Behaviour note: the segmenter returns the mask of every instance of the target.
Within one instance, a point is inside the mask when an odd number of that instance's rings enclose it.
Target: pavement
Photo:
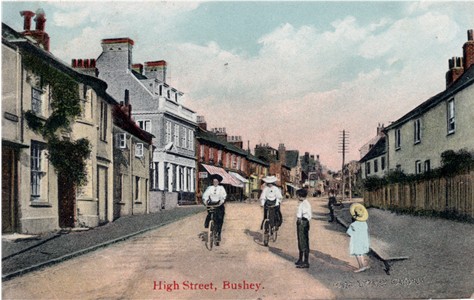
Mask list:
[[[127,239],[137,235],[163,226],[196,213],[206,210],[201,204],[194,206],[183,206],[173,209],[145,215],[137,215],[122,217],[105,225],[89,229],[81,228],[69,230],[64,230],[38,235],[12,234],[6,235],[2,235],[2,281],[8,280],[17,276],[66,260]]]
[[[371,243],[371,262],[379,261],[383,263],[385,274],[393,279],[389,282],[395,294],[399,287],[423,283],[433,287],[432,294],[453,298],[474,296],[474,261],[471,256],[474,248],[474,224],[417,216],[401,215],[370,207],[368,220]],[[200,205],[181,207],[153,214],[124,217],[105,225],[88,230],[67,230],[41,235],[2,235],[2,282],[27,273],[95,250],[171,223],[191,215],[204,211],[204,207]],[[324,233],[315,233],[328,240],[330,246],[332,237],[343,232],[351,221],[349,207],[352,202],[361,202],[363,199],[353,199],[343,202],[342,206],[336,207],[335,212],[337,223],[329,223]],[[327,217],[324,206],[327,198],[311,198],[312,203],[319,205],[318,211],[313,211],[313,218],[322,221]],[[376,268],[364,272],[369,276],[376,273]]]

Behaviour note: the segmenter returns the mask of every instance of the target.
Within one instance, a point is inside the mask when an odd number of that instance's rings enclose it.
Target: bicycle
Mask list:
[[[273,206],[267,206],[268,211],[267,216],[268,217],[264,220],[263,227],[264,232],[263,235],[263,241],[265,246],[268,246],[269,241],[271,236],[273,242],[276,242],[278,235],[278,229],[277,231],[278,226],[276,224],[276,216],[275,209],[276,205],[271,205]]]
[[[207,245],[209,250],[212,250],[214,243],[217,247],[218,239],[218,235],[216,222],[215,218],[216,214],[217,205],[212,205],[214,206],[208,206],[207,208],[210,215],[210,219],[208,227],[208,240],[207,238],[208,245]]]

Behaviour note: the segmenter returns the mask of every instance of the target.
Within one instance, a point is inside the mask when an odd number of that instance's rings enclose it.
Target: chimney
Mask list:
[[[30,31],[31,27],[31,18],[36,14],[31,11],[22,11],[21,10],[20,15],[24,17],[24,25],[23,30],[26,31]]]
[[[283,163],[284,164],[286,164],[286,149],[284,145],[284,143],[280,143],[278,149],[278,153],[279,161]]]
[[[144,75],[149,78],[155,78],[161,80],[161,81],[166,83],[166,79],[167,65],[166,61],[162,60],[158,60],[160,61],[153,61],[145,62],[145,73]]]
[[[23,36],[28,36],[33,38],[35,44],[40,47],[49,52],[49,36],[44,30],[46,21],[45,14],[43,9],[39,8],[35,13],[28,11],[20,11],[20,15],[24,17],[24,30],[22,33]],[[33,15],[37,15],[34,20],[36,23],[36,29],[31,31],[31,19]]]
[[[134,41],[127,37],[122,38],[118,38],[104,39],[101,42],[102,49],[102,53],[99,57],[97,63],[100,70],[106,72],[126,71],[130,70],[132,63],[132,53]]]
[[[207,129],[207,124],[205,120],[204,116],[197,116],[197,119],[198,127],[206,131]]]
[[[133,70],[138,73],[141,74],[143,74],[143,70],[144,68],[143,64],[133,64],[132,66],[132,70]]]
[[[467,31],[467,35],[468,39],[466,43],[463,46],[464,65],[464,70],[466,70],[474,64],[474,34],[473,29],[471,29]]]
[[[377,129],[377,136],[382,135],[383,133],[384,128],[384,124],[380,124],[379,122]]]
[[[96,60],[94,59],[72,59],[71,62],[71,67],[77,71],[90,76],[96,77],[96,70],[97,72],[96,65]]]
[[[34,20],[36,23],[36,30],[38,31],[42,31],[42,33],[45,29],[45,24],[46,20],[44,10],[40,8],[36,11],[36,16]]]
[[[447,73],[446,74],[446,89],[450,86],[463,74],[464,70],[462,64],[462,58],[458,57],[454,57],[448,61],[449,69]]]
[[[124,97],[124,101],[122,102],[121,100],[120,104],[121,110],[127,115],[128,119],[132,119],[131,118],[132,107],[130,103],[129,90],[127,89],[125,89]]]

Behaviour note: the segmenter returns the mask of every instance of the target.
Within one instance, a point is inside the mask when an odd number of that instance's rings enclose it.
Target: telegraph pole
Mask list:
[[[344,131],[340,132],[339,141],[339,149],[338,153],[342,153],[342,167],[341,171],[342,175],[342,200],[344,200],[345,194],[345,174],[344,170],[345,166],[345,154],[347,153],[348,149],[348,142],[349,134],[350,133],[345,130]]]

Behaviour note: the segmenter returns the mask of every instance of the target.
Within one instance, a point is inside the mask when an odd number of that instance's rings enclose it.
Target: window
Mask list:
[[[32,108],[31,108],[34,113],[38,115],[42,115],[43,113],[43,104],[42,99],[43,91],[40,89],[39,89],[32,87],[32,104]]]
[[[376,158],[374,161],[374,173],[377,173],[378,171],[378,161]]]
[[[166,143],[170,143],[172,140],[172,126],[171,122],[167,121],[166,122],[166,135],[165,137]]]
[[[381,159],[381,170],[385,170],[385,156],[382,156]]]
[[[204,148],[204,145],[200,145],[200,156],[203,160],[205,156]]]
[[[127,148],[127,144],[126,140],[127,138],[127,134],[125,133],[120,133],[118,134],[117,135],[117,147],[121,149],[123,149]]]
[[[455,131],[455,106],[454,99],[452,99],[448,101],[447,114],[447,126],[448,134],[454,133]]]
[[[400,129],[398,128],[396,129],[395,130],[395,149],[397,150],[401,148],[401,138]]]
[[[167,98],[170,99],[171,99],[171,91],[169,90],[167,90]]]
[[[143,157],[144,148],[143,147],[143,143],[137,143],[135,146],[135,156],[138,157]]]
[[[189,149],[192,150],[193,150],[194,146],[194,135],[192,130],[189,130],[188,135],[189,135],[188,137]]]
[[[420,160],[417,160],[415,163],[415,173],[417,174],[421,174],[422,172],[422,165]]]
[[[421,121],[420,119],[416,119],[414,122],[414,142],[415,144],[420,143],[421,139]]]
[[[222,163],[222,150],[218,150],[218,162]]]
[[[44,148],[42,144],[36,142],[32,142],[31,145],[31,195],[34,200],[38,200],[41,195],[41,183],[44,173],[42,169],[43,162]]]
[[[136,176],[135,177],[135,201],[138,201],[140,196],[140,177]]]
[[[176,124],[174,126],[174,142],[176,146],[179,146],[179,126],[180,125]]]
[[[424,172],[428,172],[431,171],[430,162],[430,160],[425,160],[424,163]]]
[[[371,174],[371,166],[370,162],[367,162],[366,165],[366,173],[367,175]]]
[[[241,156],[237,157],[237,169],[240,170],[241,164],[241,157],[239,157]]]
[[[158,190],[159,182],[159,163],[157,162],[152,162],[150,165],[151,169],[150,170],[150,174],[151,184],[150,189],[153,190]]]
[[[181,134],[181,147],[186,148],[187,144],[187,136],[186,131],[188,130],[184,127],[182,127]]]
[[[151,132],[151,121],[149,120],[138,120],[137,123],[141,129],[147,131],[147,132]]]
[[[159,85],[159,95],[162,96],[163,96],[163,86],[161,85]]]
[[[210,148],[209,151],[209,160],[214,160],[214,149]]]
[[[186,185],[186,189],[187,191],[191,191],[191,173],[192,169],[191,168],[187,168],[187,172],[186,174],[187,178],[186,183],[187,183]]]
[[[100,105],[100,112],[99,131],[100,138],[102,141],[106,141],[107,135],[107,129],[108,115],[107,104],[103,102],[101,102]]]
[[[231,160],[231,168],[235,169],[237,164],[235,155],[233,154],[232,153]]]

